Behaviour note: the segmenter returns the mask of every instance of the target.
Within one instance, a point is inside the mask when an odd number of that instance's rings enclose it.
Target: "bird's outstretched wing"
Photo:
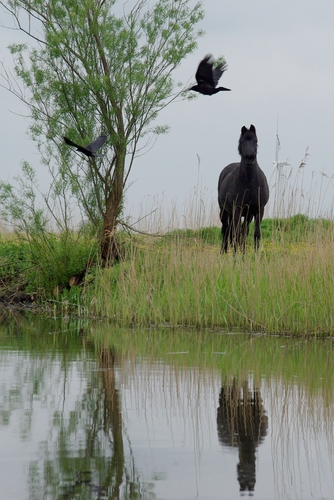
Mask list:
[[[213,71],[212,69],[214,60],[213,59],[213,55],[209,54],[204,57],[204,58],[199,64],[195,77],[198,84],[199,85],[206,85],[211,86],[213,87],[217,85],[218,80],[218,78],[216,84],[214,81],[213,75]]]
[[[85,148],[90,151],[94,154],[97,150],[101,148],[105,142],[108,136],[102,135],[100,136],[89,144]]]
[[[102,155],[95,154],[97,150],[102,147],[106,140],[107,136],[103,135],[101,135],[96,139],[86,146],[81,146],[75,143],[66,137],[64,137],[64,139],[65,143],[71,146],[76,147],[78,151],[84,154],[89,157],[94,156],[104,156]]]
[[[222,75],[224,71],[221,66],[216,66],[212,71],[212,75],[213,83],[214,87],[216,87],[220,78]]]

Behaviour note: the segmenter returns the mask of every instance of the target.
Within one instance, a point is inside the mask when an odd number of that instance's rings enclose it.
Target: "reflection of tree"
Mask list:
[[[255,464],[256,458],[255,454],[257,446],[262,442],[267,433],[268,424],[268,420],[263,407],[259,389],[250,390],[247,379],[241,383],[237,383],[235,377],[232,383],[227,384],[221,388],[219,399],[219,406],[217,410],[217,422],[218,436],[221,443],[226,446],[238,447],[239,451],[239,463],[237,467],[238,480],[240,487],[240,491],[254,491],[256,480],[256,468]]]
[[[154,498],[149,485],[140,483],[136,470],[130,444],[124,432],[119,391],[117,389],[117,355],[113,349],[101,349],[96,356],[89,354],[90,346],[85,345],[85,352],[79,344],[76,351],[66,343],[63,350],[57,352],[41,351],[34,354],[28,349],[26,353],[12,352],[1,353],[2,359],[11,356],[6,375],[6,383],[0,384],[0,398],[2,403],[0,413],[0,425],[4,426],[14,419],[14,412],[19,416],[21,439],[28,439],[39,443],[36,459],[30,462],[28,476],[30,500],[37,499],[121,499]],[[42,423],[41,429],[36,426],[36,421]]]
[[[130,465],[125,457],[122,416],[119,392],[116,387],[116,375],[115,371],[117,356],[114,349],[101,349],[98,355],[99,365],[91,379],[83,399],[77,403],[76,410],[69,420],[62,420],[59,441],[59,459],[54,461],[52,465],[52,478],[58,477],[56,489],[59,495],[51,498],[73,499],[94,498],[126,499],[141,498],[144,492],[146,498],[152,498],[140,483],[136,475],[132,455],[130,449]],[[77,456],[73,457],[73,449]]]

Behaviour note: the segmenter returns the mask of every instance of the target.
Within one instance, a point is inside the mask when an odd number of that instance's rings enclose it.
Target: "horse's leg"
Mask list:
[[[222,209],[220,216],[222,224],[222,246],[221,251],[222,253],[226,253],[228,248],[228,241],[230,226],[230,220],[228,212],[226,210]]]
[[[249,225],[253,218],[253,216],[248,213],[244,218],[240,233],[241,242],[240,244],[242,252],[245,253],[246,247],[246,243],[247,237],[249,233]]]
[[[231,243],[232,247],[233,245],[234,253],[237,253],[238,243],[239,245],[240,239],[240,230],[241,216],[241,212],[240,207],[234,205],[231,220],[231,228],[230,233]]]
[[[261,229],[260,227],[261,223],[264,213],[264,207],[260,207],[258,212],[255,217],[255,221],[254,240],[254,247],[255,251],[257,251],[259,247],[259,244],[261,236]]]

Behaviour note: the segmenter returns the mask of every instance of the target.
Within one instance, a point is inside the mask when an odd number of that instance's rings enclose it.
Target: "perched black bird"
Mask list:
[[[219,64],[215,67],[213,67],[214,61],[212,54],[207,54],[204,58],[200,63],[197,70],[195,77],[196,77],[197,84],[189,89],[200,93],[206,95],[212,95],[221,91],[230,91],[230,89],[222,87],[216,87],[219,80],[226,68],[221,64]]]
[[[103,135],[101,135],[95,140],[89,144],[85,147],[79,145],[73,142],[65,136],[64,139],[65,143],[71,146],[76,147],[78,151],[84,154],[88,157],[104,156],[100,154],[97,154],[96,151],[102,147],[106,140],[107,136]]]

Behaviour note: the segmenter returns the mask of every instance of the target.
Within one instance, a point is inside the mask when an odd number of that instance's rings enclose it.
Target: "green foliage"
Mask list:
[[[23,271],[26,271],[29,265],[29,261],[28,257],[29,253],[29,248],[28,244],[23,242],[20,245],[17,240],[11,239],[6,239],[0,238],[0,279],[4,278],[7,276],[20,276]]]
[[[31,137],[36,141],[44,164],[52,176],[51,192],[43,198],[57,201],[62,210],[52,210],[53,217],[60,212],[64,220],[57,219],[57,224],[67,228],[68,210],[63,210],[72,196],[84,216],[98,229],[104,220],[113,226],[122,209],[123,191],[138,148],[143,148],[148,140],[142,138],[148,134],[164,134],[168,129],[167,125],[153,124],[161,110],[181,93],[174,93],[178,84],[173,81],[172,71],[195,49],[197,37],[203,33],[195,27],[204,15],[201,2],[189,0],[156,0],[153,4],[147,0],[133,3],[132,7],[116,0],[103,1],[85,0],[79,3],[73,0],[61,0],[45,2],[38,0],[10,0],[2,6],[13,15],[14,23],[33,39],[40,40],[39,46],[30,47],[26,44],[12,44],[10,50],[15,62],[15,73],[30,97],[26,99],[25,92],[17,93],[18,97],[29,106],[32,120],[30,128]],[[108,134],[108,140],[103,150],[104,157],[74,160],[73,151],[64,144],[62,137],[66,135],[78,143],[87,144],[102,133]],[[25,27],[26,14],[35,21]],[[13,81],[9,79],[8,88],[13,89]],[[10,186],[3,185],[3,189],[11,190]],[[26,170],[23,176],[30,176]]]
[[[23,177],[15,177],[16,187],[10,184],[0,181],[0,216],[2,220],[14,225],[20,231],[31,232],[40,232],[45,230],[48,221],[43,210],[36,205],[36,191],[38,190],[37,179],[37,175],[33,168],[26,162],[22,162],[22,171]]]
[[[6,298],[12,293],[15,301],[15,293],[14,286],[19,280],[20,284],[20,290],[38,300],[50,298],[56,290],[61,291],[69,287],[70,278],[85,271],[87,264],[91,265],[96,259],[96,244],[87,238],[84,233],[65,232],[58,234],[52,234],[45,232],[30,233],[28,236],[18,233],[15,239],[0,239],[0,276],[3,284],[1,295]]]
[[[83,235],[67,232],[57,235],[47,234],[30,236],[30,248],[31,270],[28,276],[28,282],[27,291],[36,292],[44,298],[50,297],[52,291],[57,287],[61,290],[69,286],[69,279],[73,276],[82,273],[85,269],[89,261],[96,259],[96,245],[90,241],[87,242]]]

